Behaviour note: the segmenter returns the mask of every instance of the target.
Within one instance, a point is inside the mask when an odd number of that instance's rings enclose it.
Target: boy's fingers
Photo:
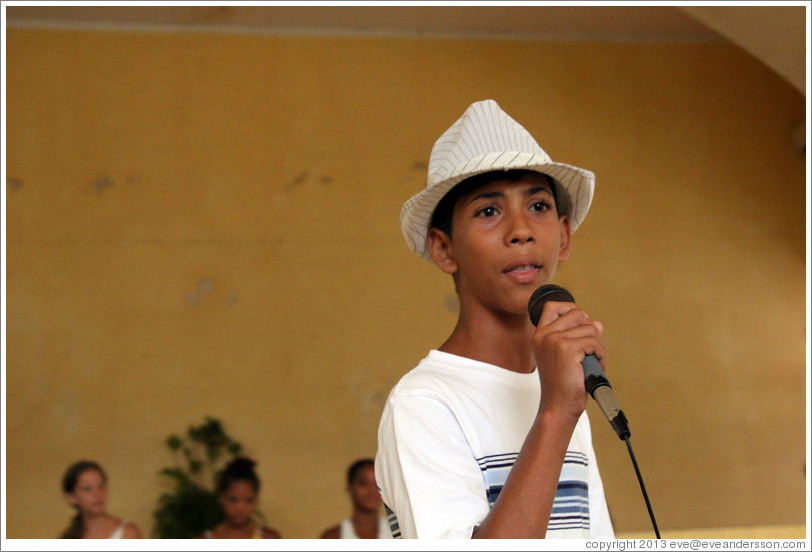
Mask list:
[[[576,309],[577,307],[573,302],[559,302],[549,301],[544,305],[541,316],[539,320],[538,326],[546,325],[556,320],[560,317]]]

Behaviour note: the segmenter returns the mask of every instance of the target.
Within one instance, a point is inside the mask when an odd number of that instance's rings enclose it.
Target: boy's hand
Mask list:
[[[575,303],[549,301],[545,305],[532,339],[533,347],[541,382],[542,394],[540,411],[552,412],[569,417],[576,422],[586,407],[587,394],[584,384],[584,375],[582,363],[586,355],[592,354],[596,356],[605,370],[606,352],[602,339],[603,327],[601,323],[591,320]]]

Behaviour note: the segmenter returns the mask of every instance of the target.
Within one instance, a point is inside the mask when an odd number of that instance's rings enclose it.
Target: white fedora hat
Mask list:
[[[503,111],[495,101],[490,99],[473,103],[455,123],[435,142],[429,161],[427,187],[404,203],[400,215],[401,227],[410,249],[425,259],[429,259],[426,240],[432,215],[442,197],[454,186],[467,178],[483,173],[498,170],[523,169],[548,174],[555,182],[559,213],[569,215],[572,231],[576,230],[584,218],[591,204],[594,191],[595,176],[593,172],[566,164],[554,162],[523,127]]]

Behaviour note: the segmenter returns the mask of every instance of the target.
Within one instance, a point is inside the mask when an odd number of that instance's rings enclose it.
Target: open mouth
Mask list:
[[[535,259],[526,257],[515,259],[504,268],[503,273],[525,273],[539,270],[542,268],[540,263]]]
[[[523,265],[514,266],[509,268],[504,271],[507,273],[520,273],[533,271],[542,268],[538,265],[528,264],[521,264]]]
[[[522,285],[534,283],[542,267],[539,265],[532,262],[524,261],[523,261],[509,265],[503,272],[508,278],[518,284],[522,284]]]

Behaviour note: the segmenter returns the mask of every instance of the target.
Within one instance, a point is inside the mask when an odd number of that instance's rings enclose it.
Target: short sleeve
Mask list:
[[[375,464],[376,477],[385,505],[396,514],[402,538],[470,538],[476,525],[482,521],[489,511],[489,506],[484,490],[483,477],[462,429],[453,413],[445,404],[433,397],[421,395],[392,395],[388,400],[382,415],[378,436],[378,453]]]

